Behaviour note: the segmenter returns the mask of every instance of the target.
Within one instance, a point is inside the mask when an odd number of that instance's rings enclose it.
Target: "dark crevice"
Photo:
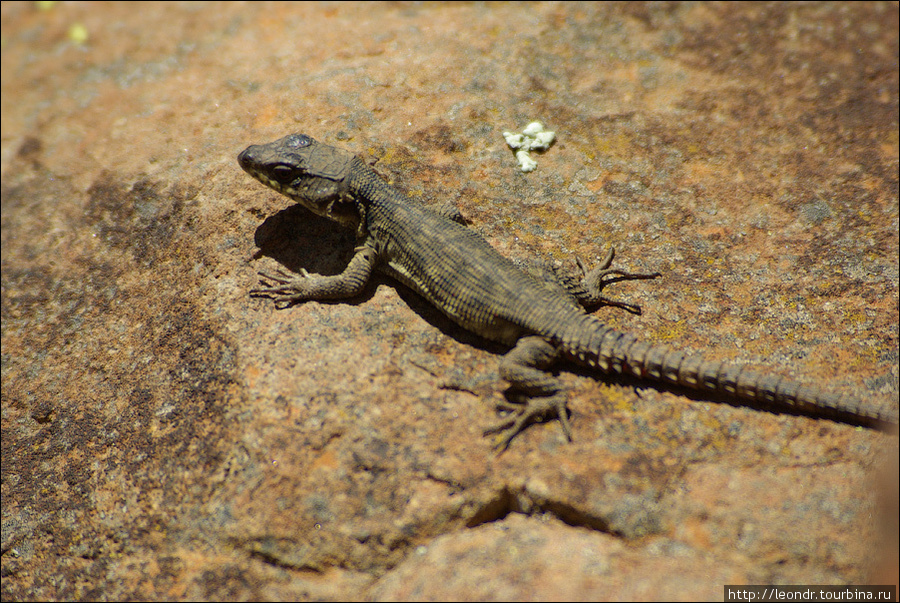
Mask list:
[[[510,513],[519,513],[531,516],[549,514],[566,524],[575,527],[583,527],[621,537],[625,536],[611,528],[607,522],[601,518],[578,509],[575,506],[554,500],[538,499],[524,491],[515,491],[509,488],[504,488],[497,492],[497,496],[482,507],[467,523],[467,527],[473,528],[483,524],[505,519]]]

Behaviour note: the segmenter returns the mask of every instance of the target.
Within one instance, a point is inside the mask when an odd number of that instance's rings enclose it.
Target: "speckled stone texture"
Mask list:
[[[639,318],[612,308],[599,314],[619,329],[858,394],[878,405],[898,404],[898,7],[896,3],[452,3],[60,3],[43,12],[33,3],[2,3],[2,600],[718,599],[724,584],[895,583],[897,579],[897,436],[800,417],[772,414],[563,370],[576,441],[567,443],[556,424],[533,426],[498,458],[482,434],[506,385],[496,376],[499,349],[461,332],[409,291],[381,278],[351,303],[307,303],[282,311],[248,296],[259,270],[281,267],[335,274],[355,245],[351,234],[290,204],[240,171],[235,157],[244,147],[298,131],[356,152],[407,194],[429,205],[455,203],[474,229],[510,258],[597,262],[613,244],[626,270],[664,273],[660,280],[623,283],[612,293],[645,309]],[[501,135],[539,118],[559,137],[531,174],[522,174]],[[73,40],[73,26],[82,26],[87,41]]]

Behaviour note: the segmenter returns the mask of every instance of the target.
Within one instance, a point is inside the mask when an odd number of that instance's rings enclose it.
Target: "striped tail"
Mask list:
[[[898,421],[897,410],[883,411],[865,404],[858,398],[802,385],[788,378],[755,372],[740,365],[708,360],[699,355],[685,353],[661,344],[650,344],[609,327],[593,316],[585,315],[558,343],[566,356],[579,363],[608,373],[633,377],[720,395],[743,401],[751,406],[778,412],[790,412],[883,430],[896,428]]]

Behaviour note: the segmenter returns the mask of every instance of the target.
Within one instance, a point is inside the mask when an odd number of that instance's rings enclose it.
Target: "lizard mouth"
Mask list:
[[[278,182],[272,179],[264,168],[264,163],[262,156],[266,148],[261,145],[251,145],[239,154],[237,158],[240,166],[243,170],[257,180],[281,193],[284,187]]]

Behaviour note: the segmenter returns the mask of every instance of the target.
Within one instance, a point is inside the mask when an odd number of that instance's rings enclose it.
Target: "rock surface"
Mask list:
[[[795,416],[772,414],[564,371],[576,441],[566,443],[557,424],[533,426],[498,458],[480,432],[496,420],[498,349],[460,331],[411,293],[383,278],[353,303],[308,303],[283,311],[248,296],[258,270],[279,267],[338,273],[353,245],[352,235],[289,204],[245,175],[234,160],[241,149],[297,130],[356,152],[405,192],[427,204],[455,203],[475,229],[509,257],[598,261],[613,244],[623,268],[665,273],[660,280],[621,284],[614,294],[645,309],[640,318],[609,308],[600,314],[620,329],[859,393],[880,406],[898,403],[898,8],[896,3],[757,4],[595,3],[310,3],[58,4],[43,13],[32,3],[2,3],[2,600],[716,599],[725,584],[896,583],[896,436]],[[536,120],[557,132],[557,141],[526,176],[501,137]]]

